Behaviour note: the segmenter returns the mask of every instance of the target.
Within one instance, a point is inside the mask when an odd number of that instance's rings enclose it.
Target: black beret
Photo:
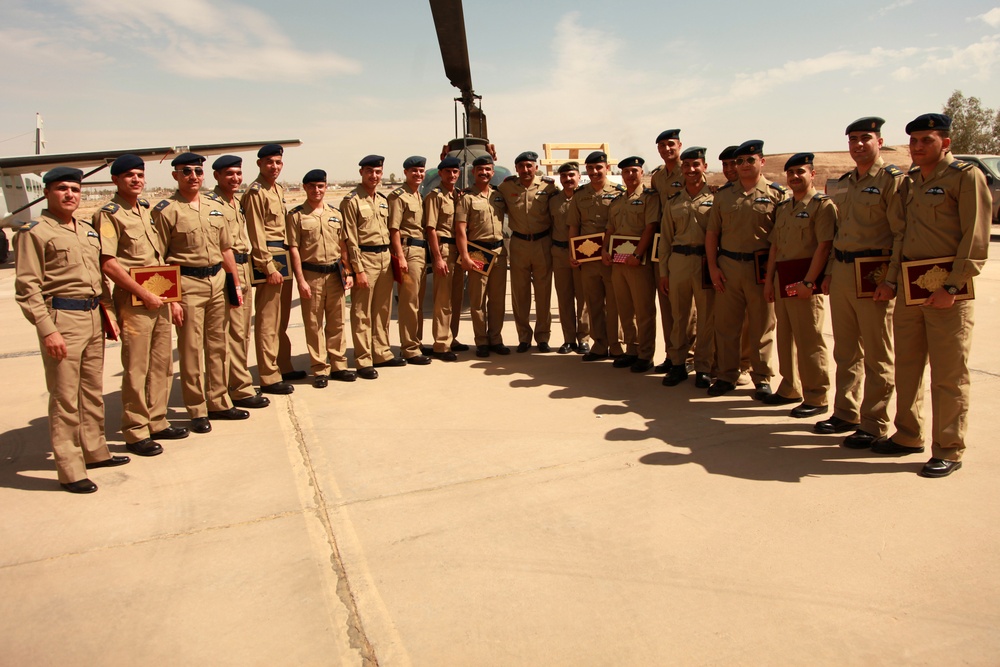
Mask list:
[[[212,169],[215,171],[219,171],[227,169],[231,167],[242,167],[242,158],[234,155],[222,155],[213,162]]]
[[[810,153],[798,153],[791,156],[786,162],[784,166],[785,171],[793,167],[807,165],[812,165],[814,160],[814,154]]]
[[[283,147],[279,144],[267,144],[260,148],[257,154],[258,159],[265,158],[277,155],[283,155]]]
[[[864,117],[856,120],[847,126],[845,131],[845,135],[855,132],[865,132],[863,131],[879,132],[882,126],[886,121],[879,117]]]
[[[569,171],[579,171],[579,163],[575,161],[571,161],[561,164],[558,169],[558,173],[565,173]]]
[[[187,152],[180,154],[171,161],[171,166],[175,167],[180,166],[195,165],[200,166],[204,164],[206,158],[195,153]]]
[[[494,164],[493,158],[489,155],[482,155],[473,160],[473,166],[490,165]]]
[[[693,146],[683,151],[680,156],[680,160],[691,160],[698,159],[705,160],[706,148],[697,146]]]
[[[936,113],[929,113],[919,116],[906,125],[905,130],[906,134],[911,134],[916,131],[936,130],[949,131],[953,120],[947,115]]]
[[[731,160],[735,158],[735,152],[738,146],[733,145],[727,147],[719,154],[718,159],[721,160]]]
[[[313,169],[306,173],[302,180],[303,184],[323,182],[323,183],[327,182],[327,173],[321,169]]]
[[[748,140],[738,146],[732,155],[735,157],[757,155],[762,155],[763,149],[763,141],[759,140]]]
[[[74,182],[78,184],[82,182],[83,172],[79,169],[63,166],[59,166],[47,171],[43,177],[43,184],[47,186],[53,183],[64,181]]]
[[[364,167],[382,167],[384,163],[384,157],[377,155],[367,155],[358,162],[359,166]]]
[[[515,164],[525,161],[538,162],[538,153],[531,151],[525,151],[518,155],[515,160]]]
[[[140,169],[144,170],[144,161],[139,156],[132,154],[124,154],[115,159],[110,168],[110,175],[115,176],[119,175],[135,169]]]
[[[461,164],[460,160],[454,156],[447,156],[441,160],[437,167],[439,170],[443,169],[456,168],[460,168]]]
[[[608,161],[607,154],[601,151],[594,151],[587,156],[585,160],[585,164],[605,163]]]
[[[640,157],[636,156],[630,156],[619,161],[618,166],[621,169],[633,167],[639,167],[641,168],[644,164],[644,159]]]
[[[426,167],[426,158],[422,156],[409,156],[403,163],[403,170],[408,169],[416,167]]]
[[[668,129],[660,133],[657,137],[655,143],[670,139],[679,140],[680,129]]]

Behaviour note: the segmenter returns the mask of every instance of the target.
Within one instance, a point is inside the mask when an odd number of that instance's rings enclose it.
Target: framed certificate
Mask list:
[[[470,258],[473,264],[473,270],[481,274],[488,276],[499,254],[497,250],[488,249],[470,240],[467,245]]]
[[[922,304],[932,293],[946,284],[947,277],[951,273],[955,256],[922,260],[906,261],[901,263],[901,275],[899,279],[903,286],[905,306],[909,306]],[[974,299],[974,290],[972,280],[969,280],[955,296],[956,301]]]
[[[788,293],[786,287],[804,280],[812,261],[812,257],[778,261],[775,266],[778,282],[780,298],[786,298],[794,295]],[[816,289],[813,294],[820,293],[820,289]]]
[[[854,260],[856,291],[856,298],[872,298],[879,283],[885,279],[889,263],[889,256],[875,256],[871,257],[859,257]]]
[[[179,302],[181,298],[181,290],[180,267],[173,265],[132,268],[129,271],[130,275],[138,284],[159,297],[165,302]],[[143,306],[142,302],[136,295],[132,295],[131,300],[132,306],[136,307]]]
[[[611,255],[613,263],[624,264],[636,251],[642,237],[619,235],[611,235],[609,239],[609,254]],[[641,264],[646,264],[646,256],[645,254],[639,258]]]
[[[272,261],[278,265],[280,275],[285,278],[289,278],[289,260],[288,251],[269,248],[271,251]],[[257,269],[256,266],[253,266],[251,284],[256,285],[262,284],[267,282],[268,276]]]
[[[580,263],[601,260],[601,253],[603,246],[604,233],[596,233],[569,238],[571,257],[576,261]]]
[[[660,259],[660,250],[661,234],[660,232],[656,232],[653,237],[650,260],[651,258],[651,262],[658,263]]]
[[[754,262],[756,281],[757,284],[762,285],[765,283],[769,253],[769,248],[754,251]]]

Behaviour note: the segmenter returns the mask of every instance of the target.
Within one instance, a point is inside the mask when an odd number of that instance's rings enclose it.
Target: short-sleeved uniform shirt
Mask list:
[[[307,263],[329,266],[341,259],[341,238],[342,218],[340,210],[328,203],[320,207],[314,208],[307,202],[294,208],[287,214],[287,237],[289,246],[298,248],[300,260]]]
[[[646,226],[658,224],[660,219],[660,206],[659,195],[655,189],[637,187],[633,193],[624,193],[613,202],[610,207],[610,218],[607,229],[612,234],[631,236],[642,236]]]
[[[340,208],[342,220],[341,234],[345,241],[350,263],[357,268],[362,267],[360,246],[380,246],[389,244],[388,219],[389,208],[386,196],[377,191],[373,196],[369,196],[363,185],[359,185],[343,199]]]
[[[466,236],[469,241],[487,241],[494,242],[502,240],[505,205],[504,198],[493,185],[484,192],[480,192],[477,188],[465,190],[456,208],[455,218],[456,223],[467,222]]]
[[[810,189],[800,202],[792,198],[782,201],[777,207],[774,226],[769,235],[769,241],[776,249],[776,261],[813,257],[820,242],[833,241],[837,216],[837,208],[832,199],[826,195],[817,193],[814,189]]]
[[[240,203],[246,218],[250,241],[252,245],[254,266],[266,275],[280,271],[281,266],[272,260],[271,253],[266,242],[276,242],[285,243],[285,222],[286,210],[284,202],[284,192],[282,186],[276,183],[270,187],[258,178],[249,186]]]
[[[231,248],[231,240],[222,206],[206,195],[200,195],[200,208],[196,210],[176,193],[169,198],[161,201],[153,207],[152,218],[164,251],[164,257],[168,262],[189,267],[209,267],[221,263],[223,251]]]
[[[444,238],[454,238],[454,219],[456,207],[455,196],[455,191],[447,192],[439,186],[431,191],[425,198],[423,204],[423,227],[434,229],[438,236]]]
[[[709,214],[714,203],[714,196],[707,182],[703,182],[700,190],[692,197],[685,188],[668,198],[661,217],[660,264],[664,276],[673,246],[704,246]]]
[[[679,160],[672,170],[667,170],[665,165],[661,165],[652,171],[651,178],[651,185],[659,193],[661,204],[661,212],[666,206],[666,201],[672,196],[683,189],[685,184],[681,168],[681,164]]]
[[[575,191],[568,213],[567,222],[569,226],[579,226],[581,235],[586,235],[605,232],[609,218],[609,208],[612,202],[625,191],[625,187],[606,181],[604,185],[600,190],[596,190],[591,184],[584,185]]]
[[[411,191],[408,186],[404,185],[392,191],[387,198],[389,208],[388,225],[389,229],[399,230],[402,238],[423,238],[423,202],[418,191]]]
[[[246,218],[240,201],[234,197],[233,203],[227,201],[218,187],[211,192],[207,193],[208,197],[214,200],[222,209],[225,216],[227,228],[229,232],[233,252],[245,254],[250,252],[251,248]]]
[[[720,248],[733,252],[749,253],[769,247],[768,237],[774,224],[774,217],[776,205],[786,198],[787,189],[775,183],[768,183],[762,176],[749,191],[745,191],[738,181],[731,186],[719,190],[715,195],[709,217],[708,230],[720,233]]]
[[[146,199],[139,199],[134,210],[117,193],[111,201],[93,214],[93,225],[101,236],[101,255],[115,257],[120,265],[126,270],[163,264],[160,240],[152,223],[149,210],[150,204]]]
[[[552,224],[548,201],[558,190],[551,177],[535,176],[528,188],[522,185],[517,176],[513,175],[506,178],[497,188],[505,201],[509,227],[512,231],[522,234],[538,234],[550,229]]]
[[[553,240],[564,243],[568,242],[569,234],[568,215],[574,193],[569,193],[568,197],[566,190],[561,190],[549,198],[549,207],[552,220],[552,236]]]

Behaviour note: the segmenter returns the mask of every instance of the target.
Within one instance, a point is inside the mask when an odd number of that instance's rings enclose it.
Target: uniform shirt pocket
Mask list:
[[[46,246],[46,264],[56,268],[63,268],[75,263],[79,263],[80,258],[77,245],[69,239],[55,238]]]

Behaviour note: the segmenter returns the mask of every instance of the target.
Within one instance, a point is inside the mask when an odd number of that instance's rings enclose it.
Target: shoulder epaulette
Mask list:
[[[850,177],[852,171],[848,171],[838,178],[838,181],[841,181]]]
[[[85,219],[81,219],[77,222],[81,222],[91,227],[96,230],[96,228],[91,221]]]
[[[399,196],[403,195],[405,193],[405,189],[403,187],[399,187],[391,192],[390,194],[392,195]]]
[[[818,193],[814,195],[813,199],[816,200],[821,201],[825,200],[830,199],[830,196],[823,193]]]
[[[785,193],[787,192],[787,188],[775,182],[769,183],[769,187],[780,192]]]
[[[961,171],[965,171],[973,167],[973,163],[965,161],[960,160],[956,160],[949,164],[949,167]]]
[[[920,170],[920,167],[917,165],[915,165],[909,169],[907,173],[912,174]]]
[[[348,200],[353,198],[356,196],[356,192],[354,191],[349,192],[344,198],[344,200]]]
[[[510,175],[504,179],[504,182],[509,182],[516,181],[518,180],[518,176],[514,175]]]
[[[303,210],[303,206],[301,205],[297,205],[290,210],[289,213],[298,213],[302,211]]]
[[[619,192],[624,192],[626,191],[626,187],[624,185],[620,184],[616,184],[615,186],[615,190]]]
[[[653,187],[646,187],[642,190],[644,194],[656,194],[659,192]]]
[[[221,197],[216,193],[214,191],[210,191],[203,194],[214,201],[222,202],[223,201]]]
[[[717,189],[719,190],[717,191],[721,191],[726,189],[730,187],[732,187],[733,183],[732,181],[728,181]]]
[[[664,169],[665,165],[661,164],[653,169],[650,173],[650,175],[654,174]]]
[[[26,231],[30,230],[38,224],[39,220],[32,220],[17,229],[18,232]]]
[[[104,206],[101,210],[110,213],[114,213],[121,209],[119,205],[113,202],[110,202]]]
[[[555,183],[555,179],[549,176],[542,176],[541,178],[542,182],[546,183],[553,184]]]
[[[154,210],[161,211],[170,205],[170,200],[164,199],[159,202],[155,207]]]
[[[462,191],[463,194],[473,194],[474,192],[473,188],[470,186],[471,187],[464,188]]]
[[[262,187],[260,183],[255,181],[250,185],[249,190],[253,191],[254,190],[258,190]]]
[[[380,196],[383,198],[387,198],[387,197],[384,193],[380,192],[376,192],[375,196],[377,197]]]
[[[330,210],[337,211],[339,212],[339,208],[328,202],[327,205],[327,206]]]
[[[147,209],[151,206],[148,200],[144,198],[140,198],[137,200],[139,205]]]
[[[886,172],[893,176],[899,176],[905,174],[898,166],[891,164],[885,166],[884,169]]]
[[[793,201],[791,198],[787,198],[789,199],[784,199],[778,202],[777,205],[779,207],[782,205],[787,204]]]
[[[667,197],[667,201],[669,201],[680,196],[681,192],[682,191],[678,191],[673,194]]]

